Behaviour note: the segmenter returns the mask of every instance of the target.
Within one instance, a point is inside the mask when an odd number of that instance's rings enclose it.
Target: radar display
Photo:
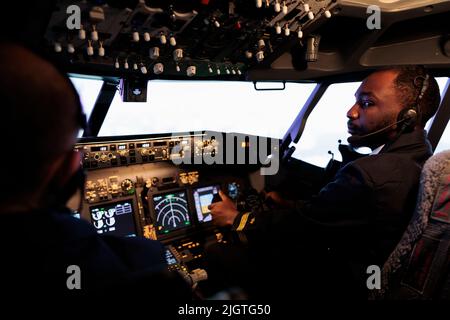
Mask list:
[[[153,195],[153,201],[156,214],[156,218],[157,232],[160,234],[166,234],[174,230],[189,226],[191,225],[186,193],[184,190],[179,192],[174,192],[165,194]]]

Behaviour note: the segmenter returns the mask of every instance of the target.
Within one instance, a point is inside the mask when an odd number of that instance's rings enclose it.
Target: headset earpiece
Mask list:
[[[399,114],[397,119],[397,123],[401,123],[400,132],[408,132],[413,131],[416,125],[418,124],[420,115],[421,115],[420,110],[420,105],[421,101],[429,86],[429,75],[427,74],[424,76],[419,76],[414,79],[414,86],[420,89],[416,98],[415,105],[411,107],[403,109]]]
[[[408,132],[412,131],[417,124],[418,118],[418,114],[415,108],[411,107],[410,108],[406,108],[401,111],[398,116],[397,121],[400,125],[399,126],[400,131],[403,132]]]

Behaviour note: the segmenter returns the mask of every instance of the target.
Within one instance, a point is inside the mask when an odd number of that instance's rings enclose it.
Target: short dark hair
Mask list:
[[[418,111],[419,117],[418,124],[424,127],[429,119],[431,119],[436,112],[440,104],[440,92],[439,87],[435,78],[429,74],[428,70],[424,66],[416,65],[411,65],[407,66],[397,66],[386,69],[397,71],[398,74],[394,82],[394,84],[398,92],[398,95],[404,108],[415,107]],[[422,84],[427,74],[429,76],[428,87],[416,107],[416,104],[422,88]]]
[[[2,123],[0,131],[4,149],[8,151],[2,158],[2,167],[5,168],[4,177],[9,183],[9,188],[0,195],[0,202],[4,201],[21,193],[28,194],[33,192],[39,186],[46,173],[44,168],[62,154],[72,149],[78,129],[79,99],[69,79],[58,71],[54,66],[26,48],[10,43],[0,43],[0,100],[2,104]]]

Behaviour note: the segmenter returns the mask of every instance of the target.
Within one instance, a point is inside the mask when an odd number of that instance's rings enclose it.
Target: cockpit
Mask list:
[[[228,293],[229,287],[218,288],[210,284],[208,248],[231,242],[229,230],[215,224],[210,206],[220,200],[219,191],[225,193],[240,212],[269,211],[274,205],[265,201],[263,194],[272,191],[280,192],[288,198],[304,201],[319,193],[345,164],[373,153],[369,148],[348,149],[348,111],[355,103],[355,93],[369,74],[375,70],[394,65],[425,65],[437,82],[441,98],[439,109],[425,126],[434,155],[450,149],[450,71],[450,29],[448,21],[450,2],[441,0],[420,1],[412,0],[380,1],[358,0],[229,0],[161,1],[157,0],[97,1],[72,1],[60,0],[30,4],[27,23],[5,37],[38,49],[68,76],[78,94],[87,122],[87,129],[79,131],[75,148],[79,153],[85,176],[84,188],[70,199],[68,205],[74,217],[90,222],[98,234],[152,239],[163,243],[168,270],[183,274],[206,298],[217,297],[217,292]]]

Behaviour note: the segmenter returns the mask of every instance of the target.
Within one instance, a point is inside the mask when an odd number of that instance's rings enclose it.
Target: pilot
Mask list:
[[[241,270],[248,270],[246,278],[252,278],[257,292],[266,287],[271,289],[264,292],[280,296],[287,285],[296,285],[296,289],[306,297],[323,298],[363,298],[367,297],[367,268],[372,265],[381,267],[398,242],[408,223],[415,206],[421,169],[424,163],[433,153],[424,128],[425,124],[435,114],[440,102],[440,92],[436,81],[422,66],[401,66],[382,69],[371,74],[362,82],[355,95],[357,101],[347,112],[349,137],[347,142],[354,147],[368,146],[373,150],[370,155],[348,163],[339,170],[332,181],[322,188],[318,194],[307,201],[286,200],[276,192],[268,192],[266,196],[280,208],[258,212],[239,212],[233,202],[221,191],[222,201],[211,204],[210,209],[215,223],[220,226],[230,226],[252,259]]]
[[[83,185],[83,176],[80,167],[80,157],[73,147],[78,132],[83,123],[82,111],[79,99],[69,79],[58,72],[56,68],[30,51],[18,45],[0,42],[0,99],[2,103],[1,131],[2,141],[2,191],[0,195],[0,250],[2,258],[0,271],[2,297],[10,297],[18,295],[38,298],[44,296],[114,296],[143,294],[148,299],[191,299],[190,289],[181,277],[167,271],[163,248],[159,242],[135,238],[119,238],[97,234],[95,228],[85,221],[72,217],[65,208],[65,203],[78,187]]]

